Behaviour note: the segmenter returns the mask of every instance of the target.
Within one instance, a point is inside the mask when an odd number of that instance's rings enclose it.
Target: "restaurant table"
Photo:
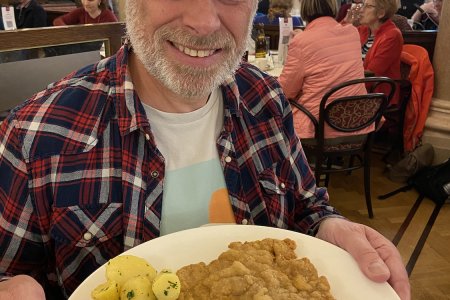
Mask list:
[[[257,60],[254,55],[248,55],[248,62],[256,66],[262,70],[263,71],[272,76],[277,78],[281,75],[283,67],[283,65],[278,63],[278,56],[277,52],[271,52],[271,56],[272,58],[273,64],[267,63],[267,59],[263,59]],[[375,76],[375,72],[368,70],[364,70],[364,76],[366,77],[370,77]]]
[[[271,55],[272,62],[269,62],[266,57],[266,59],[257,59],[256,60],[255,55],[248,55],[248,61],[249,63],[254,65],[261,69],[261,70],[274,77],[279,77],[282,71],[283,67],[283,65],[279,64],[278,61],[278,55],[276,51],[272,51],[270,57]]]

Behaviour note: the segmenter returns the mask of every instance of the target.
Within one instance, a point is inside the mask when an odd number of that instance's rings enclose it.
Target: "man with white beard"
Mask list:
[[[241,60],[257,4],[257,0],[128,0],[126,8],[129,40],[116,55],[89,66],[52,85],[13,111],[0,127],[0,273],[6,276],[0,284],[0,293],[16,299],[44,299],[43,289],[48,299],[68,297],[87,276],[111,258],[141,243],[165,234],[210,223],[253,224],[283,228],[313,235],[341,247],[354,256],[363,272],[374,281],[390,283],[402,299],[410,299],[409,282],[399,253],[389,241],[371,228],[345,220],[329,204],[326,189],[317,187],[307,163],[300,143],[294,132],[291,110],[276,80]]]

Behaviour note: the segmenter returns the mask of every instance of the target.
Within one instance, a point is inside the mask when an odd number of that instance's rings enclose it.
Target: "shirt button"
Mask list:
[[[232,160],[233,159],[229,156],[228,155],[225,159],[226,164],[227,163],[230,163]]]
[[[286,187],[284,183],[281,183],[280,186],[283,190],[285,187]]]
[[[155,170],[156,171],[152,171],[151,174],[151,175],[153,178],[157,178],[159,176],[159,172]]]
[[[84,232],[83,238],[86,242],[87,241],[91,240],[93,236],[92,233],[88,232],[86,232],[85,234]]]
[[[247,225],[248,224],[248,220],[247,219],[243,219],[242,222],[243,225]]]
[[[150,140],[150,135],[149,134],[145,134],[145,137],[147,141]]]

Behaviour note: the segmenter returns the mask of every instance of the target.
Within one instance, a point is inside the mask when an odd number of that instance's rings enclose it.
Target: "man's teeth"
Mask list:
[[[182,52],[183,52],[188,55],[194,57],[206,57],[212,55],[214,52],[214,50],[197,50],[188,48],[181,45],[175,44],[174,45]]]

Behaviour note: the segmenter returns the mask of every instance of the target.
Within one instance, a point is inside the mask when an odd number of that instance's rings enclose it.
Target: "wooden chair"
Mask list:
[[[385,137],[391,141],[388,146],[387,150],[383,156],[382,160],[387,163],[394,163],[403,157],[405,151],[404,146],[404,140],[403,135],[406,110],[408,104],[411,97],[412,89],[412,85],[409,76],[411,66],[405,62],[401,62],[401,79],[395,79],[395,81],[399,90],[399,101],[398,105],[392,107],[388,106],[383,115],[386,121],[383,131],[387,132]]]
[[[331,88],[322,98],[319,109],[319,118],[317,119],[306,109],[295,101],[290,101],[292,106],[297,108],[310,118],[315,127],[315,139],[302,139],[303,148],[314,172],[317,184],[321,184],[321,175],[324,175],[324,185],[328,186],[330,173],[347,172],[364,167],[364,185],[366,202],[369,218],[373,217],[370,188],[370,158],[374,132],[356,135],[353,133],[373,125],[377,128],[387,104],[394,94],[396,86],[394,81],[386,77],[367,77],[342,83]],[[371,91],[381,85],[388,85],[390,90],[389,94],[370,92],[358,95],[334,97],[338,91],[340,92],[347,87],[361,84],[369,85]],[[349,133],[345,136],[334,138],[326,138],[325,133],[325,124],[338,131]],[[332,163],[338,158],[348,159],[348,165],[335,168]],[[357,158],[358,163],[354,164]]]

